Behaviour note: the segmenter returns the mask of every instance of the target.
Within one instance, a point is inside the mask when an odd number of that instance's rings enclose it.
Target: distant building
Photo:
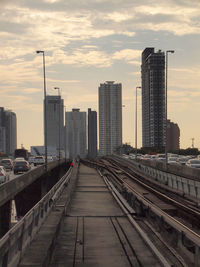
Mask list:
[[[30,149],[31,155],[34,156],[45,155],[45,146],[31,146]],[[51,147],[52,146],[48,146],[47,155],[48,156],[53,156],[55,159],[58,155],[57,150],[55,146]]]
[[[46,99],[47,103],[47,115],[46,113],[47,121],[47,148],[52,147],[50,148],[55,147],[57,151],[58,156],[59,144],[60,141],[60,150],[64,149],[64,102],[60,95],[47,95]]]
[[[4,153],[8,155],[13,155],[15,150],[17,147],[17,123],[16,114],[13,112],[9,110],[6,110],[2,107],[0,107],[0,152]]]
[[[153,48],[146,48],[142,53],[142,64],[141,68],[142,80],[142,146],[145,147],[160,148],[164,148],[166,143],[166,134],[165,127],[166,123],[165,118],[165,53],[160,50],[156,53]]]
[[[170,122],[170,120],[168,120],[167,123],[167,128],[168,144],[167,142],[168,147],[168,151],[178,151],[180,148],[180,131],[179,127],[177,123]]]
[[[88,110],[88,157],[91,158],[96,158],[97,156],[97,112],[95,111],[91,111],[90,107]]]
[[[66,149],[67,151],[66,156],[71,159],[76,158],[78,155],[82,158],[86,157],[86,112],[80,112],[80,109],[72,109],[72,112],[66,112],[65,115],[66,136]]]
[[[122,145],[122,88],[121,84],[116,84],[112,81],[107,81],[106,83],[100,84],[98,93],[99,97],[99,153],[102,157],[102,155],[108,155],[114,153],[118,147]]]

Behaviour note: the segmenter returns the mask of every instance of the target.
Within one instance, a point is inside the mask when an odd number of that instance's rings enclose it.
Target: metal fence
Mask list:
[[[12,228],[0,239],[0,267],[14,267],[18,264],[25,249],[34,237],[49,214],[52,208],[64,189],[64,185],[70,181],[72,169],[71,167],[68,171],[52,188],[28,213]]]

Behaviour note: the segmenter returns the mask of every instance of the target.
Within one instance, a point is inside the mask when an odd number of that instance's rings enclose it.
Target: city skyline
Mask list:
[[[18,148],[22,143],[27,150],[32,145],[43,145],[43,84],[42,61],[41,55],[36,55],[35,50],[44,50],[46,61],[47,95],[55,94],[54,86],[59,87],[66,106],[67,111],[77,107],[86,112],[88,108],[98,111],[98,85],[103,82],[111,80],[122,84],[123,90],[122,100],[123,108],[123,143],[129,143],[134,147],[135,135],[135,86],[141,86],[141,75],[140,68],[142,51],[147,47],[155,47],[156,52],[160,49],[164,51],[171,49],[175,50],[175,54],[169,56],[168,73],[168,119],[177,123],[181,129],[180,148],[192,147],[192,138],[194,138],[194,146],[200,148],[199,126],[195,119],[199,115],[200,95],[200,82],[199,53],[198,44],[200,40],[200,27],[199,19],[200,5],[198,1],[177,0],[163,1],[136,1],[126,0],[122,1],[86,0],[81,3],[77,1],[45,0],[41,1],[35,0],[11,1],[1,1],[0,6],[1,13],[0,24],[1,43],[0,58],[0,105],[15,112],[17,117]],[[142,146],[142,135],[141,96],[138,91],[138,147]]]

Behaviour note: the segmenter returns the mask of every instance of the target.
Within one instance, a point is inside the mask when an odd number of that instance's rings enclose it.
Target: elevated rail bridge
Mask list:
[[[164,164],[139,160],[129,160],[116,156],[111,156],[94,160],[82,160],[71,167],[69,161],[52,162],[48,167],[48,172],[41,166],[28,173],[0,186],[0,227],[1,231],[0,248],[0,267],[10,267],[47,266],[51,267],[62,266],[168,266],[200,266],[200,211],[199,207],[200,197],[200,171],[185,167],[169,166],[166,172]],[[11,228],[10,219],[11,201],[15,200],[17,215],[22,218]]]

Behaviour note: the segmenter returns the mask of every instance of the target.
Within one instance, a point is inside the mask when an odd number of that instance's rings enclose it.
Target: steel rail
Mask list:
[[[140,227],[129,212],[132,209],[128,203],[126,201],[126,204],[122,203],[121,198],[122,198],[120,194],[115,188],[109,180],[101,174],[104,180],[107,185],[113,196],[116,200],[120,206],[121,208],[127,216],[130,222],[131,223],[142,238],[144,241],[149,247],[153,253],[157,258],[163,266],[168,267],[172,267],[172,266],[163,256],[159,251],[148,237],[146,234]]]
[[[149,208],[158,216],[163,218],[171,227],[175,229],[180,233],[184,233],[186,237],[200,248],[200,235],[196,233],[192,230],[186,226],[169,215],[161,209],[153,204],[143,196],[137,192],[133,189],[134,193],[137,194],[138,199],[145,205]],[[97,167],[103,168],[109,171],[109,167],[102,164],[90,161],[87,160],[89,164],[99,166]]]

